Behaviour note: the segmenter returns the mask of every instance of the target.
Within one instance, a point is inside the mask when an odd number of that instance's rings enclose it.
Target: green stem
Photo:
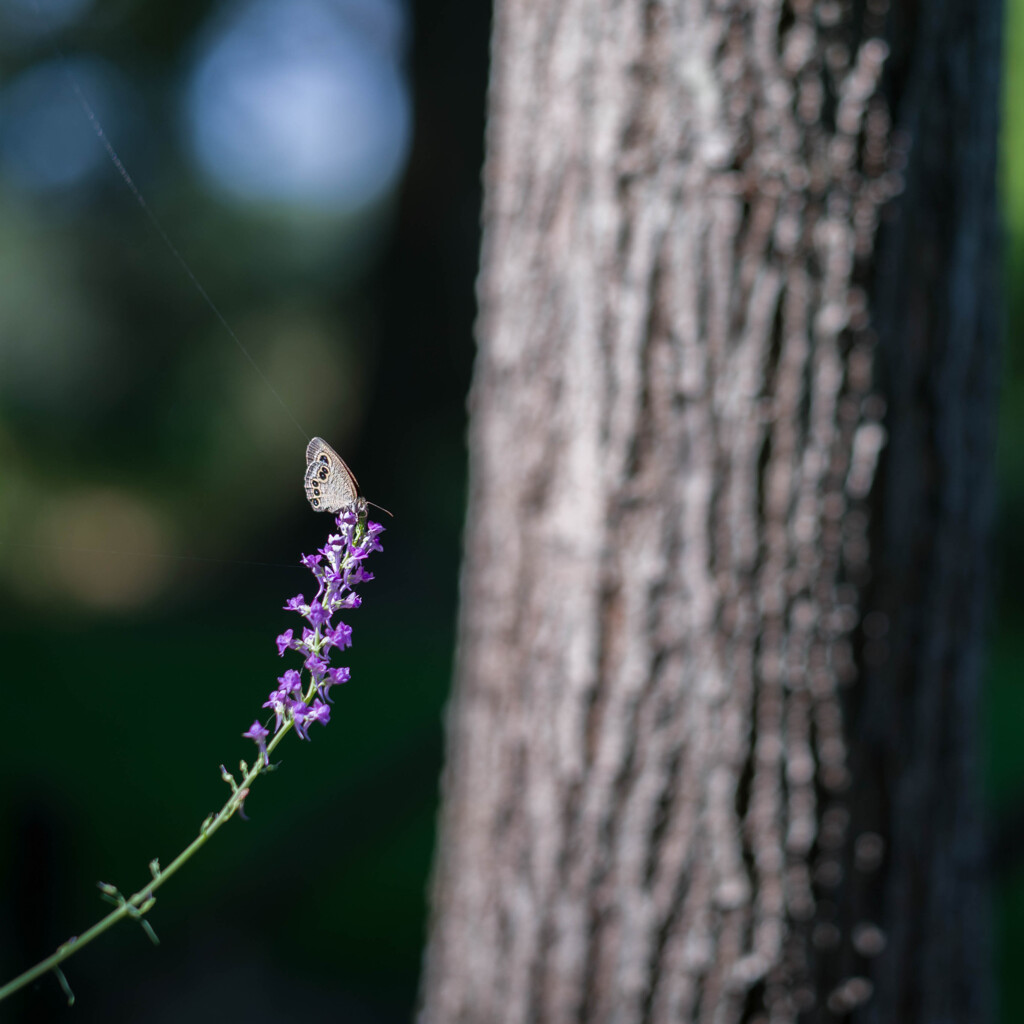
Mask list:
[[[141,918],[152,905],[154,892],[186,863],[210,837],[238,811],[253,781],[263,770],[261,755],[256,763],[218,813],[204,823],[199,835],[165,868],[159,871],[149,884],[126,900],[122,898],[118,907],[80,936],[72,937],[53,954],[0,988],[0,1001],[54,968],[125,917]],[[288,720],[266,746],[268,757],[293,726],[293,720]],[[358,545],[367,533],[365,513],[355,527],[354,543]],[[315,631],[315,650],[320,651],[322,641],[319,625]],[[317,688],[311,684],[304,698],[307,705]]]
[[[9,982],[0,988],[0,1001],[54,968],[125,917],[140,917],[152,906],[154,892],[183,866],[215,832],[233,816],[247,796],[252,783],[263,770],[263,757],[259,756],[255,766],[247,773],[238,789],[234,791],[222,808],[205,823],[199,834],[167,867],[160,870],[155,878],[80,936],[73,937],[59,947],[56,952]],[[267,755],[272,752],[294,724],[289,719],[267,745]]]

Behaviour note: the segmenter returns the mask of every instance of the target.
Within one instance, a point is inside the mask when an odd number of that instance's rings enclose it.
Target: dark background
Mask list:
[[[307,508],[301,489],[305,436],[320,433],[344,454],[370,498],[395,511],[353,625],[352,682],[336,693],[333,722],[304,745],[289,737],[279,750],[281,770],[255,785],[245,822],[232,822],[161,892],[149,919],[163,943],[155,950],[140,928],[124,923],[66,963],[78,1003],[71,1012],[51,977],[12,998],[3,1019],[103,1021],[310,1020],[409,1021],[416,993],[442,750],[442,711],[450,676],[465,477],[465,400],[470,374],[489,24],[487,3],[371,0],[261,0],[251,3],[0,0],[0,595],[5,727],[0,758],[0,981],[17,973],[99,918],[98,878],[135,892],[155,855],[167,864],[228,795],[217,768],[253,754],[241,736],[282,670],[272,640],[297,619],[280,606],[311,581],[295,560],[322,543],[330,521]],[[297,27],[279,46],[292,57],[323,42],[316,18],[326,17],[404,89],[411,128],[401,158],[361,202],[296,189],[244,196],[206,172],[194,146],[189,99],[203,55],[240,15],[276,7]],[[1024,509],[1024,377],[1018,353],[1024,306],[1013,285],[1024,272],[1024,126],[1008,115],[1024,87],[1024,23],[1019,0],[1008,9],[1004,193],[1007,229],[1007,337],[1001,429],[1001,493],[987,742],[995,856],[1001,1019],[1024,1020],[1024,990],[1016,967],[1024,942],[1024,642],[1019,631],[1024,544],[1016,527]],[[316,135],[355,150],[354,121],[323,115],[260,61],[258,44],[244,78],[249,94],[267,71],[266,109],[278,105]],[[97,141],[75,90],[87,98],[156,218],[260,370],[262,379],[178,263]],[[237,157],[252,179],[289,163],[289,145],[271,141]],[[389,116],[357,93],[346,102],[374,130]],[[248,137],[244,110],[219,128]]]
[[[168,863],[229,794],[217,770],[255,752],[242,736],[289,660],[278,661],[273,638],[299,620],[280,606],[312,581],[297,557],[324,543],[330,520],[309,510],[302,489],[306,435],[321,434],[343,453],[370,498],[394,511],[360,609],[353,613],[352,683],[334,693],[333,721],[304,745],[290,736],[278,751],[282,769],[253,786],[245,822],[233,821],[161,892],[149,918],[163,945],[155,950],[139,927],[122,924],[66,963],[77,1004],[70,1012],[52,977],[9,1000],[0,1018],[29,1021],[410,1020],[418,980],[442,751],[442,711],[450,676],[465,483],[465,401],[471,365],[489,17],[486,3],[285,3],[299,33],[287,54],[319,45],[301,22],[315,6],[369,53],[380,10],[405,29],[389,70],[406,84],[413,126],[402,174],[364,203],[317,203],[301,194],[237,199],[205,176],[191,149],[185,99],[201,43],[245,4],[122,2],[85,7],[61,28],[62,4],[46,3],[48,25],[33,5],[0,0],[0,567],[5,737],[0,749],[0,973],[6,981],[105,912],[94,883],[101,879],[132,893],[146,882],[151,857]],[[92,133],[74,88],[84,93],[152,211],[287,408],[260,379],[170,253]],[[88,146],[101,158],[70,183],[46,184],[48,169],[72,164]],[[57,83],[22,96],[40,67]],[[115,80],[104,94],[90,75],[96,63]],[[316,129],[354,143],[328,115]],[[384,115],[357,94],[357,115]]]

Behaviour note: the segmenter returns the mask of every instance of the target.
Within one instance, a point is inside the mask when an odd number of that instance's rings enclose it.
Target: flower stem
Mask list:
[[[156,870],[150,882],[129,898],[118,897],[119,905],[80,936],[75,936],[64,943],[51,955],[0,988],[0,1001],[47,973],[125,917],[141,919],[154,903],[153,894],[195,854],[219,828],[234,816],[247,796],[252,783],[264,769],[263,758],[259,757],[255,766],[251,768],[220,810],[205,821],[198,836],[165,868]],[[267,744],[267,755],[272,752],[292,727],[292,722],[288,720]]]

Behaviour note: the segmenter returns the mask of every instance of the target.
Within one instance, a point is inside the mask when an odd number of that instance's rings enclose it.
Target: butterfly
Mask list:
[[[354,475],[342,458],[322,438],[314,437],[308,444],[306,452],[306,468],[304,482],[306,496],[315,511],[338,512],[354,505],[359,516],[365,514],[367,502],[359,493],[359,485]]]

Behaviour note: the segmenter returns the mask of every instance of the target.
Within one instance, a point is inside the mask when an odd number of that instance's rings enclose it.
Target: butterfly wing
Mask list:
[[[342,458],[322,438],[313,438],[307,447],[307,466],[304,478],[306,496],[315,511],[338,512],[356,502],[359,496],[358,482]]]
[[[336,455],[331,447],[320,437],[313,437],[308,443],[306,451],[306,462],[307,468],[323,450],[330,454]]]

